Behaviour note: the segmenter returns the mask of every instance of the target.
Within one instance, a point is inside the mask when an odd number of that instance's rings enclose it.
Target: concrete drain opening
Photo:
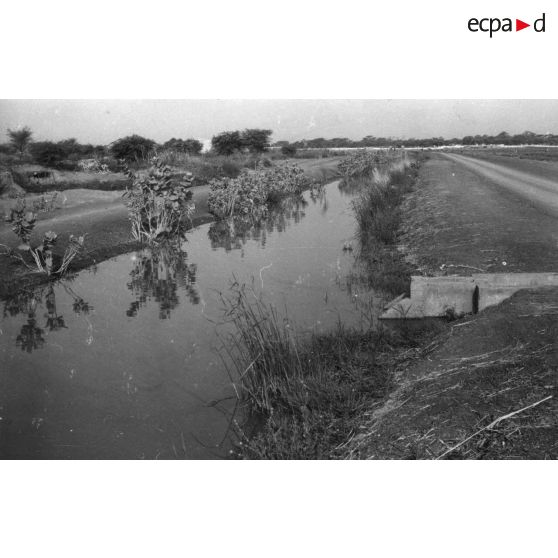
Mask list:
[[[385,306],[380,319],[407,319],[433,317],[443,317],[449,314],[459,317],[468,314],[475,314],[488,307],[496,305],[510,297],[516,292],[523,289],[551,286],[558,286],[558,273],[496,273],[492,274],[477,274],[470,276],[454,276],[432,277],[415,276],[411,277],[411,296],[407,298],[403,295],[398,297]]]

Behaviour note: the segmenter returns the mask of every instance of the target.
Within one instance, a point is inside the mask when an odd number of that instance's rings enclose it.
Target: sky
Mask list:
[[[203,141],[222,131],[249,128],[265,128],[273,130],[272,141],[342,137],[358,140],[366,136],[409,138],[443,137],[448,138],[479,134],[520,133],[527,130],[539,133],[558,133],[558,100],[332,100],[230,100],[26,100],[0,100],[0,142],[7,141],[7,130],[27,126],[31,128],[35,140],[60,140],[72,137],[82,143],[107,144],[123,136],[137,134],[162,142],[172,138],[195,138]]]

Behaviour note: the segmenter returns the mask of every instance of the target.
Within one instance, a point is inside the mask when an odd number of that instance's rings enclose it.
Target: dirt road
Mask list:
[[[500,160],[496,163],[491,161],[473,158],[460,155],[446,154],[445,157],[461,165],[465,168],[472,171],[487,182],[505,189],[538,206],[540,210],[558,218],[558,169],[556,169],[553,177],[548,176],[549,166],[556,166],[552,163],[530,162],[526,165],[524,161],[510,159],[507,163]],[[521,165],[518,169],[518,162]]]
[[[468,274],[480,271],[493,272],[558,271],[558,164],[554,163],[497,158],[484,157],[480,159],[458,155],[432,154],[422,167],[419,187],[407,202],[403,241],[413,260],[426,272]]]

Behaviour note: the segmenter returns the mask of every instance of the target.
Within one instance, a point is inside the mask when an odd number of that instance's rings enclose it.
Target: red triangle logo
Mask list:
[[[519,31],[524,29],[531,26],[530,25],[530,24],[523,22],[522,20],[516,19],[516,31]]]

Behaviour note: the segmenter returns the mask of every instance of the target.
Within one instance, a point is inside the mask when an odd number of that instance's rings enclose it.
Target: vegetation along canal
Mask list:
[[[357,326],[367,313],[366,294],[346,288],[345,278],[355,264],[351,245],[356,228],[351,204],[357,192],[345,191],[334,181],[320,191],[284,199],[260,226],[237,229],[227,220],[200,226],[189,233],[181,247],[150,247],[106,261],[90,269],[5,300],[0,328],[0,378],[1,458],[207,458],[228,456],[232,446],[231,422],[237,402],[227,369],[223,346],[232,328],[225,315],[222,297],[231,296],[231,283],[246,284],[301,331],[325,331],[339,322]]]

